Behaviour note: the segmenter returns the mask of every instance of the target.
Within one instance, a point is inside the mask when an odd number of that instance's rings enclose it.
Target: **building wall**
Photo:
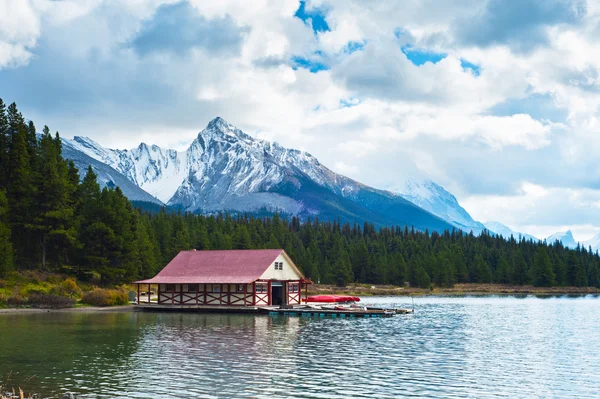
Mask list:
[[[282,252],[261,276],[259,280],[277,280],[282,281],[299,280],[303,277],[297,270],[291,261]],[[275,262],[282,262],[283,266],[282,270],[275,270]]]
[[[271,304],[270,293],[270,281],[259,281],[253,284],[194,284],[197,290],[190,289],[191,284],[159,284],[158,301],[159,304],[191,305],[230,306],[266,306]],[[287,304],[299,304],[301,297],[301,289],[300,280],[285,282],[287,299]]]

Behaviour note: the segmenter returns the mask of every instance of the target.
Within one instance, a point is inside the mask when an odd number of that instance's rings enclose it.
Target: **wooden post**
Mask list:
[[[148,304],[152,303],[151,302],[151,297],[150,290],[151,284],[148,284],[148,289],[147,293],[148,299]]]
[[[160,304],[161,302],[161,294],[160,287],[161,283],[157,284],[157,304]]]
[[[306,301],[308,297],[308,283],[305,282],[305,304],[306,302]],[[301,287],[300,290],[301,292]]]
[[[140,303],[140,284],[137,284],[137,298],[136,298],[138,306]]]
[[[179,296],[179,305],[183,305],[183,284],[178,284],[180,285]]]
[[[252,305],[255,306],[256,306],[256,283],[254,280],[252,287]]]
[[[268,293],[268,306],[271,306],[272,304],[272,295],[271,284],[271,280],[269,280],[268,283],[268,289],[267,287]]]

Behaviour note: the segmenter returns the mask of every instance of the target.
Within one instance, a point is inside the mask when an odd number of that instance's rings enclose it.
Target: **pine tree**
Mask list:
[[[12,259],[13,251],[10,239],[10,230],[7,224],[8,203],[4,191],[0,189],[0,278],[5,277],[12,268]]]
[[[554,285],[554,279],[555,277],[550,259],[544,247],[540,247],[537,252],[534,261],[533,270],[532,268],[533,276],[533,285],[543,287],[548,287]]]
[[[6,111],[6,107],[4,103],[0,97],[0,189],[6,188],[8,183],[9,171],[9,156],[10,140],[9,125],[7,116]]]
[[[70,198],[71,192],[67,164],[62,158],[60,150],[50,135],[46,125],[40,144],[40,155],[38,161],[39,172],[36,185],[38,188],[35,200],[36,208],[32,229],[40,244],[42,269],[46,270],[48,256],[56,266],[60,263],[60,256],[70,249],[74,244],[76,232],[73,223],[74,210]]]
[[[352,272],[352,268],[350,262],[347,252],[342,250],[339,257],[336,260],[334,266],[334,273],[336,285],[340,287],[344,287],[353,280]]]
[[[509,263],[504,255],[501,255],[498,263],[498,267],[496,273],[496,278],[495,280],[499,283],[504,284],[508,284],[511,279],[512,271]]]
[[[513,254],[512,260],[512,264],[513,276],[512,280],[515,284],[522,285],[527,284],[527,275],[528,269],[526,261],[521,250],[516,250]]]
[[[415,271],[415,286],[417,286],[423,288],[429,288],[431,285],[431,281],[430,277],[423,267],[424,266],[418,265]]]
[[[30,167],[30,161],[26,143],[27,129],[23,118],[16,108],[16,104],[12,103],[9,107],[8,112],[9,129],[11,133],[11,145],[9,151],[10,164],[9,169],[9,182],[6,193],[9,205],[9,222],[12,233],[12,240],[17,253],[17,259],[20,267],[31,266],[32,255],[28,249],[31,234],[30,227],[32,220],[32,206],[35,193]]]
[[[238,227],[235,233],[233,241],[234,241],[234,249],[253,249],[252,241],[247,228],[244,224]]]

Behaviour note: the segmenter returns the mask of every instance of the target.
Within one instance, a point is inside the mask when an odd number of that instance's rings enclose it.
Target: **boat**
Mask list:
[[[313,296],[310,296],[303,300],[305,302],[334,303],[340,303],[359,302],[360,298],[355,296],[343,295],[317,295]]]

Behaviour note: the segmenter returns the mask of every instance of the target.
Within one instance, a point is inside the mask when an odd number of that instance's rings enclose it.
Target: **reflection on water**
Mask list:
[[[600,396],[600,321],[598,315],[599,298],[437,298],[417,299],[415,314],[386,319],[320,319],[222,314],[154,313],[61,313],[14,315],[0,315],[0,375],[5,376],[12,370],[12,381],[49,396],[66,391],[74,392],[84,398],[228,398],[232,397],[271,398],[425,397],[436,398],[526,398],[537,397],[584,398]],[[407,301],[399,298],[368,298],[368,302],[392,306],[394,301]]]

